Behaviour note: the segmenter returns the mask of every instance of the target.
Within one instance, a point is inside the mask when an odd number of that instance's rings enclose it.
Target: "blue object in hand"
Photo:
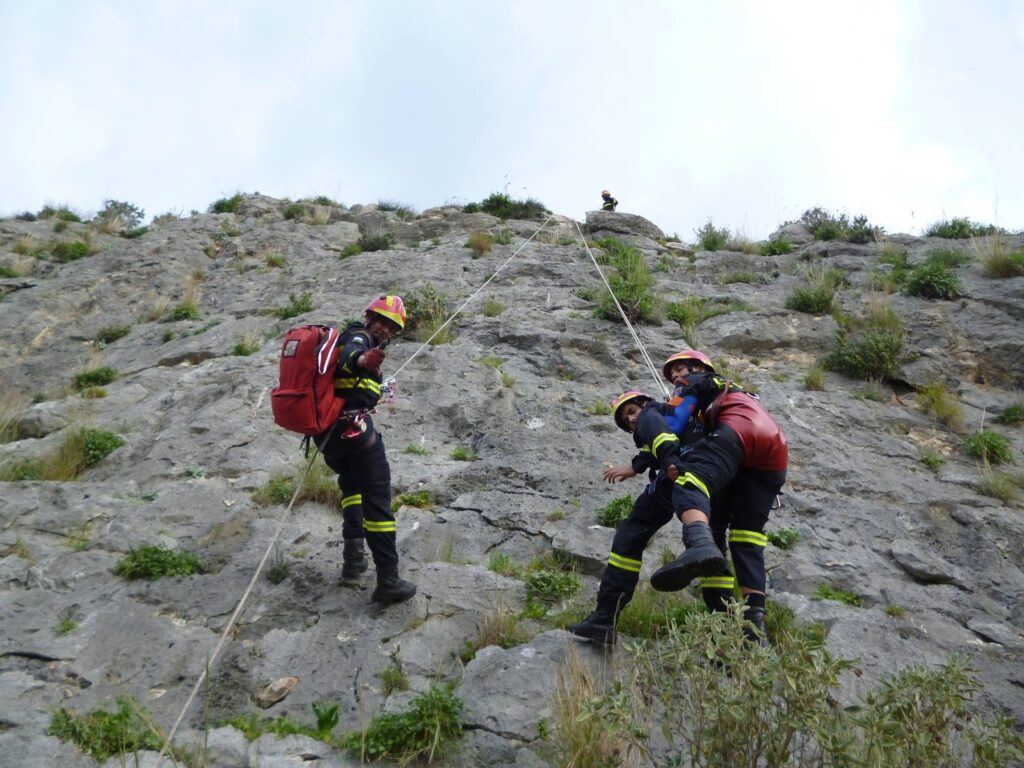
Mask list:
[[[672,432],[680,436],[682,435],[691,416],[697,405],[697,398],[691,395],[684,398],[682,402],[676,406],[674,413],[665,416],[665,420]]]

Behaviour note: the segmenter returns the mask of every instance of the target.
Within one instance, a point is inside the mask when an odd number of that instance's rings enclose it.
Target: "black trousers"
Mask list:
[[[395,517],[391,511],[391,476],[383,439],[370,425],[367,433],[376,439],[361,439],[347,440],[333,435],[321,449],[325,463],[338,474],[338,484],[342,492],[341,510],[343,518],[342,534],[344,539],[365,538],[377,570],[397,568],[396,527]]]
[[[650,540],[658,530],[673,518],[672,504],[665,493],[653,495],[645,493],[636,498],[630,516],[618,525],[613,540],[608,563],[603,574],[598,593],[598,606],[611,610],[621,610],[632,599],[640,574],[643,553]]]

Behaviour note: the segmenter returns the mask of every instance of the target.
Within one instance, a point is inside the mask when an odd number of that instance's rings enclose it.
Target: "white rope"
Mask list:
[[[273,549],[278,540],[293,506],[319,452],[317,451],[310,462],[290,501],[258,566],[207,662],[202,673],[193,688],[165,740],[157,762],[166,754],[180,725],[198,693],[222,648],[227,637],[233,627]],[[424,344],[398,368],[393,375],[396,376],[471,302],[536,236],[553,217],[551,214],[524,243],[447,319]]]
[[[278,540],[288,517],[319,452],[317,449],[308,465],[305,473],[298,484],[270,542],[251,579],[228,623],[225,627],[213,652],[208,658],[203,671],[196,683],[169,733],[165,739],[157,763],[163,758],[172,742],[177,730],[194,700],[222,648],[227,637],[233,627],[274,547]]]
[[[619,311],[621,316],[640,352],[642,357],[658,387],[663,397],[668,397],[669,391],[652,360],[611,287],[604,273],[592,252],[579,226],[579,222],[574,222],[582,242],[596,269]]]
[[[552,213],[538,228],[493,274],[466,299],[463,303],[391,376],[395,377],[424,350],[437,335],[441,333],[468,304],[517,256],[536,236],[553,217]]]

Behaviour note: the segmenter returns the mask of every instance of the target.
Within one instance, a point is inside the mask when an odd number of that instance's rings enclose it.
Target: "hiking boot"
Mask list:
[[[744,630],[744,634],[747,640],[752,642],[762,648],[768,648],[767,634],[765,626],[765,608],[758,606],[748,606],[744,611],[744,617],[745,621]]]
[[[670,563],[658,569],[651,577],[651,586],[658,591],[677,591],[683,589],[695,578],[724,575],[727,571],[727,563],[721,551],[714,542],[711,530],[707,523],[696,522],[684,525],[683,534],[684,552]]]
[[[415,584],[409,581],[402,580],[398,575],[397,568],[391,568],[377,571],[377,585],[372,594],[371,600],[378,603],[391,604],[405,601],[416,594],[417,588]]]
[[[575,635],[605,645],[614,645],[616,633],[615,628],[615,617],[613,613],[601,608],[600,607],[580,622],[569,625],[567,629]]]
[[[368,563],[365,553],[363,539],[345,539],[343,545],[343,563],[340,580],[341,585],[350,585],[358,581],[360,576],[368,570]]]

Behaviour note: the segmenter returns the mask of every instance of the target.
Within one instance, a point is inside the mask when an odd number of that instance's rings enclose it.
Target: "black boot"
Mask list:
[[[577,636],[591,640],[604,645],[615,645],[615,626],[616,616],[614,610],[600,607],[580,622],[569,625],[568,630]]]
[[[707,523],[695,522],[683,526],[683,534],[684,552],[673,561],[657,570],[651,578],[651,584],[654,589],[661,591],[677,591],[686,587],[695,577],[718,576],[727,572],[727,563],[721,551],[714,542],[711,530]]]
[[[359,577],[368,570],[368,562],[365,554],[363,538],[356,539],[344,539],[343,548],[343,564],[341,572],[340,583],[344,585],[351,585],[358,581]]]
[[[378,570],[377,575],[377,585],[371,597],[372,601],[385,604],[397,603],[407,600],[416,594],[417,588],[415,584],[401,579],[398,575],[397,566]]]
[[[744,611],[744,617],[745,621],[744,632],[746,639],[756,644],[762,648],[768,648],[768,643],[765,625],[765,608],[760,606],[748,606]]]

